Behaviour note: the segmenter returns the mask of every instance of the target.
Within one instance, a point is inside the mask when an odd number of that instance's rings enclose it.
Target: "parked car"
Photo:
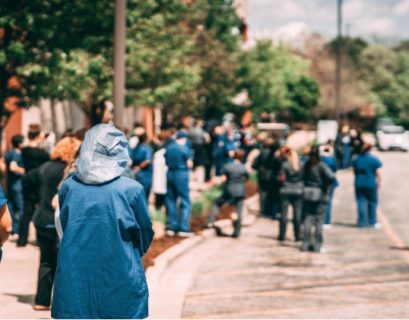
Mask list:
[[[260,132],[266,132],[268,136],[273,138],[278,141],[281,145],[284,145],[289,135],[289,133],[290,129],[288,124],[282,123],[258,123],[257,126],[257,130]]]
[[[394,149],[405,151],[405,152],[409,150],[409,131],[406,131],[404,127],[395,125],[387,125],[382,127],[382,129],[377,131],[376,134],[377,142],[379,150],[384,151]]]
[[[375,133],[381,130],[385,126],[394,126],[396,125],[393,121],[392,119],[385,117],[381,117],[383,118],[377,118],[375,122]]]
[[[317,124],[317,144],[324,144],[328,142],[330,140],[335,141],[338,133],[338,122],[335,120],[319,120]]]

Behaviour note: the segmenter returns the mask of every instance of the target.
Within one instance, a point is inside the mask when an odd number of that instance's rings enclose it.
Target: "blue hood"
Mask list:
[[[86,134],[82,144],[80,154],[76,164],[76,175],[83,183],[90,184],[100,184],[111,180],[121,175],[124,171],[130,158],[128,151],[128,143],[124,134],[113,126],[109,124],[100,124],[91,128]]]

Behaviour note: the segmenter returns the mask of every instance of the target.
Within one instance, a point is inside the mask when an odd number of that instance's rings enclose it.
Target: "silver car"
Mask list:
[[[381,151],[391,150],[392,149],[396,149],[404,151],[408,151],[409,147],[409,131],[406,131],[404,127],[395,125],[389,125],[381,127],[383,129],[376,131],[376,135],[378,146]]]

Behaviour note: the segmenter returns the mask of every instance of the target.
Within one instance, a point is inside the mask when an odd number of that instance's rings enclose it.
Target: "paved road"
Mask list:
[[[182,314],[184,318],[409,318],[409,251],[395,249],[397,245],[404,244],[405,229],[409,228],[408,213],[403,212],[406,207],[404,186],[409,186],[409,171],[400,169],[407,162],[407,155],[399,154],[382,154],[381,156],[386,165],[384,186],[382,193],[383,207],[381,221],[384,225],[383,230],[360,230],[355,227],[356,213],[352,183],[353,179],[351,171],[341,173],[339,177],[342,186],[337,190],[334,206],[334,228],[325,232],[325,246],[328,252],[324,254],[301,253],[293,242],[289,241],[284,245],[280,245],[275,239],[278,227],[276,222],[261,219],[255,226],[247,230],[239,241],[223,239],[220,248],[208,254],[202,262],[187,293]],[[399,182],[389,174],[400,172]],[[204,246],[198,250],[207,251],[212,248]],[[395,201],[399,201],[401,207],[397,208]]]
[[[409,248],[409,153],[395,152],[377,152],[377,154],[385,164],[383,169],[383,183],[380,190],[381,204],[381,209],[388,218],[395,231],[404,244]]]

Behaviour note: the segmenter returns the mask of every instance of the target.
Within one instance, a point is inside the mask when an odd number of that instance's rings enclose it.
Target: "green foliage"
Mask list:
[[[385,47],[375,46],[371,46],[364,50],[362,54],[359,70],[360,79],[365,83],[372,92],[371,97],[373,102],[377,104],[378,113],[384,113],[392,117],[398,121],[408,121],[409,117],[409,92],[407,89],[409,85],[409,52],[403,51],[394,51]]]
[[[223,186],[214,186],[204,191],[201,195],[201,196],[194,200],[192,204],[192,215],[195,216],[200,216],[207,213],[214,201],[220,196],[223,191],[222,190]]]
[[[348,62],[355,66],[359,64],[362,52],[368,47],[368,43],[361,38],[343,37],[341,38],[336,38],[329,42],[327,46],[332,54],[335,55],[337,46],[341,46],[341,52],[348,60]]]
[[[240,73],[243,79],[243,87],[248,91],[253,109],[256,113],[266,112],[280,112],[289,113],[293,118],[302,119],[306,116],[308,112],[317,105],[320,93],[318,85],[309,75],[309,65],[308,61],[291,53],[283,47],[273,47],[270,41],[259,41],[255,48],[244,53],[242,59],[242,65]]]

